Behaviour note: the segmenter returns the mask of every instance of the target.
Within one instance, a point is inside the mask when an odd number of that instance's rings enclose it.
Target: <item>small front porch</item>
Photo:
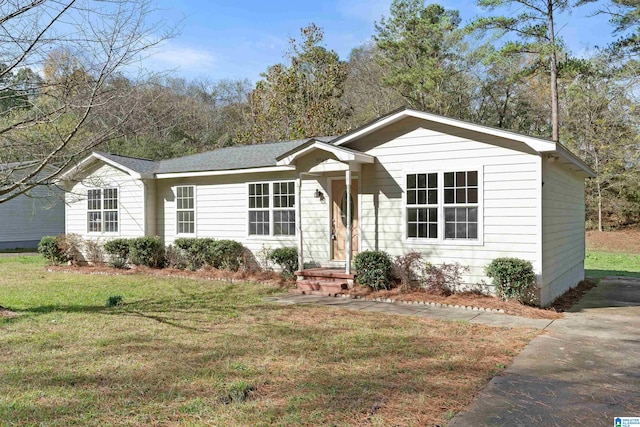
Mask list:
[[[346,273],[344,268],[310,268],[294,273],[297,276],[296,289],[291,292],[300,294],[329,296],[333,296],[352,286],[355,279],[355,275],[351,273]]]
[[[360,231],[359,214],[360,186],[362,182],[362,165],[375,163],[373,156],[343,147],[338,147],[328,143],[312,140],[284,154],[277,159],[279,166],[295,167],[298,174],[296,193],[298,202],[295,210],[298,257],[298,266],[305,266],[307,258],[305,250],[312,246],[314,252],[309,257],[309,265],[315,265],[315,268],[307,268],[297,272],[296,293],[318,295],[336,295],[353,285],[355,277],[351,270],[353,259],[360,249]],[[306,185],[303,193],[303,179],[314,184]],[[326,241],[326,252],[321,248]]]

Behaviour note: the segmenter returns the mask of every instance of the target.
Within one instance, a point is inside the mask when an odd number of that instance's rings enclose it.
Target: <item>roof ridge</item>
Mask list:
[[[125,155],[114,153],[107,152],[103,151],[96,151],[96,154],[106,155],[115,156],[137,160],[149,161],[152,162],[157,162],[160,160],[155,160],[147,158]]]

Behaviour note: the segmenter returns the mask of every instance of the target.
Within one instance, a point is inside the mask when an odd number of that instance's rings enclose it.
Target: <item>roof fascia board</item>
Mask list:
[[[552,142],[541,139],[518,134],[516,133],[466,122],[459,120],[408,109],[394,113],[383,119],[375,122],[341,138],[336,139],[333,143],[338,146],[342,145],[366,135],[395,122],[410,117],[416,118],[449,126],[456,127],[480,133],[517,141],[522,142],[538,152],[554,151],[556,145]]]
[[[97,153],[93,153],[94,157],[114,167],[122,170],[126,172],[134,178],[141,179],[143,178],[143,175],[121,164],[103,156]],[[144,178],[148,178],[145,175]]]
[[[360,153],[319,141],[314,141],[313,143],[304,145],[288,152],[278,158],[277,163],[278,166],[287,166],[292,164],[294,160],[311,151],[316,149],[329,152],[336,156],[337,159],[343,162],[374,163],[374,157],[363,153]]]
[[[70,169],[65,172],[58,177],[58,180],[63,181],[67,178],[67,176],[84,167],[89,163],[94,160],[95,160],[94,153],[88,155],[77,164]]]
[[[160,179],[183,178],[188,177],[196,177],[213,176],[228,175],[241,174],[254,173],[277,172],[295,171],[295,167],[289,166],[272,166],[270,167],[261,167],[255,168],[237,169],[213,171],[200,171],[186,172],[164,173],[159,173],[155,175],[155,178]]]
[[[580,159],[572,153],[565,147],[561,144],[558,143],[554,151],[560,156],[567,160],[567,161],[581,169],[588,177],[593,178],[597,176],[596,172]]]

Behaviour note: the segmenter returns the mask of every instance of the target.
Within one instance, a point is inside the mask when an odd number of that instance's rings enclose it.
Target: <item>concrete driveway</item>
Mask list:
[[[477,397],[469,408],[452,419],[448,426],[613,426],[614,417],[640,417],[640,279],[622,278],[606,278],[587,293],[565,318],[553,322],[547,329],[548,333],[535,338],[499,377],[495,377]]]

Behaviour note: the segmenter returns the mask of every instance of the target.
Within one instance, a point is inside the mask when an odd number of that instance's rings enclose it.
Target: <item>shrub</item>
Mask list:
[[[461,279],[462,273],[466,272],[470,269],[457,263],[450,264],[444,263],[437,265],[427,262],[422,268],[420,279],[421,286],[428,292],[433,294],[447,296],[456,292],[462,284]]]
[[[383,251],[365,251],[359,253],[355,258],[355,268],[358,282],[362,285],[367,286],[375,290],[386,289],[390,289],[392,285],[391,278],[393,268],[393,264],[389,255]]]
[[[536,276],[533,270],[532,264],[528,261],[516,258],[503,258],[496,258],[484,269],[487,276],[493,279],[493,284],[499,296],[505,300],[515,299],[525,303],[531,302],[533,286],[536,282]]]
[[[56,236],[44,236],[39,243],[37,248],[39,253],[50,262],[54,264],[60,264],[69,261],[66,254],[61,247],[60,242],[60,238]]]
[[[84,242],[84,241],[80,235],[72,233],[68,234],[61,234],[58,238],[58,245],[65,255],[66,259],[71,262],[75,264],[82,260],[82,254],[80,249]]]
[[[130,249],[130,255],[132,263],[136,265],[142,265],[153,268],[161,268],[164,264],[164,260],[165,250],[163,242],[159,236],[147,236],[133,239],[131,240]]]
[[[174,241],[174,245],[182,251],[187,263],[187,268],[194,270],[200,269],[205,264],[211,264],[210,257],[210,246],[215,240],[208,238],[179,238]]]
[[[244,247],[241,243],[231,240],[218,240],[210,243],[209,248],[209,255],[210,259],[209,262],[213,267],[235,271],[239,269],[242,260]],[[296,258],[297,256],[297,250],[296,252]]]
[[[165,250],[165,266],[169,268],[181,269],[182,270],[187,268],[188,262],[184,254],[184,251],[178,248],[173,245],[168,245]]]
[[[397,256],[394,261],[394,273],[401,282],[401,287],[403,291],[411,291],[419,287],[420,262],[422,259],[422,255],[418,252],[412,251],[402,256]]]
[[[281,267],[283,276],[290,278],[294,276],[294,274],[298,269],[298,251],[296,247],[282,247],[271,250],[268,255],[268,259]]]
[[[123,304],[123,297],[120,295],[113,295],[108,297],[105,306],[108,307],[113,307],[118,306]]]
[[[130,251],[131,245],[131,239],[117,238],[106,242],[103,247],[106,253],[109,254],[109,265],[115,268],[121,269],[125,268],[129,260]]]
[[[84,241],[85,253],[88,261],[94,265],[100,265],[104,264],[104,254],[102,246],[98,241],[89,239]]]

